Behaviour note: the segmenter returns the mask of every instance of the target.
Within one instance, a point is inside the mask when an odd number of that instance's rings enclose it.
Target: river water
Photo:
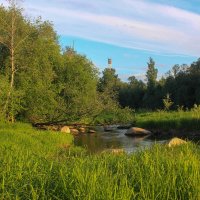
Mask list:
[[[100,128],[99,128],[97,132],[93,134],[82,134],[75,137],[74,144],[77,146],[84,147],[91,153],[96,153],[101,152],[108,149],[123,149],[127,152],[130,153],[136,151],[140,148],[146,148],[156,143],[163,143],[167,140],[158,140],[156,141],[148,138],[147,136],[143,137],[129,137],[125,135],[124,135],[127,130],[123,130],[117,129],[111,132],[104,132],[104,130]]]

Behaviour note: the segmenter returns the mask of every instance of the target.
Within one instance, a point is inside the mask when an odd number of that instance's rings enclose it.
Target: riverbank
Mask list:
[[[5,151],[9,149],[14,152],[21,151],[32,153],[35,155],[44,156],[44,158],[48,158],[49,157],[53,154],[60,148],[62,148],[62,146],[68,146],[72,144],[73,142],[73,136],[69,134],[60,134],[60,132],[38,130],[34,128],[29,124],[22,123],[17,123],[11,124],[13,123],[0,123],[0,144],[1,150]]]
[[[169,148],[163,145],[157,145],[153,146],[149,149],[138,151],[133,154],[128,154],[124,153],[116,155],[111,153],[103,153],[89,156],[85,150],[71,145],[73,139],[71,135],[57,132],[41,131],[34,130],[30,125],[20,123],[12,125],[8,124],[0,124],[0,199],[46,199],[100,199],[104,200],[123,199],[178,199],[198,199],[200,192],[200,171],[199,167],[200,163],[200,147],[191,143],[173,148]]]
[[[169,112],[163,111],[151,112],[137,113],[136,116],[135,120],[136,118],[135,126],[141,127],[150,130],[154,133],[154,137],[158,138],[163,137],[171,137],[176,136],[191,139],[196,139],[200,138],[200,114],[199,110],[191,109],[193,110],[187,111],[182,111],[184,110],[177,111],[173,111]]]

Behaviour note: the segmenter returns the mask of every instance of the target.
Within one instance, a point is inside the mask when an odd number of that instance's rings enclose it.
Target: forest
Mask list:
[[[54,29],[53,24],[48,21],[43,21],[40,16],[36,19],[31,19],[23,15],[23,10],[11,0],[10,7],[0,6],[0,114],[0,120],[29,122],[33,124],[39,123],[58,122],[81,122],[108,123],[130,120],[134,111],[141,110],[153,110],[164,109],[168,110],[185,109],[190,109],[196,104],[200,104],[200,59],[189,65],[184,64],[180,65],[174,65],[171,70],[158,80],[157,76],[158,72],[155,61],[150,57],[147,63],[146,81],[137,80],[134,75],[130,75],[127,82],[121,81],[115,69],[106,67],[102,73],[86,56],[80,54],[70,47],[62,48],[59,42],[59,37]]]

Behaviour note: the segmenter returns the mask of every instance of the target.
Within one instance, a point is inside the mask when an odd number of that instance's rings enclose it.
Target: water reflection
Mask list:
[[[89,152],[94,153],[100,152],[107,149],[113,149],[122,148],[128,153],[136,151],[139,148],[147,147],[150,146],[156,142],[157,143],[162,143],[166,141],[164,140],[157,141],[149,139],[148,138],[147,136],[137,138],[133,137],[128,137],[123,134],[127,131],[125,130],[117,130],[117,129],[113,132],[104,132],[103,130],[99,129],[97,133],[93,134],[83,134],[75,137],[75,145],[78,146],[85,147],[87,148]]]

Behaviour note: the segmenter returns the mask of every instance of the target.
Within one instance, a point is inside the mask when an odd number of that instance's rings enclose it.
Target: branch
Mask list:
[[[20,45],[22,43],[31,35],[31,34],[32,33],[28,34],[16,44],[15,49],[17,49]]]
[[[46,125],[53,125],[60,124],[61,123],[69,121],[66,119],[62,119],[64,120],[54,121],[47,122],[41,123],[33,123],[32,125],[36,127]]]
[[[9,48],[7,44],[4,42],[3,41],[0,37],[0,43],[4,45],[8,48]]]
[[[3,25],[4,26],[1,26],[1,28],[7,35],[11,36],[10,32],[6,29],[2,27],[5,26],[5,24],[8,28],[10,26],[6,21],[1,18],[0,21]]]

